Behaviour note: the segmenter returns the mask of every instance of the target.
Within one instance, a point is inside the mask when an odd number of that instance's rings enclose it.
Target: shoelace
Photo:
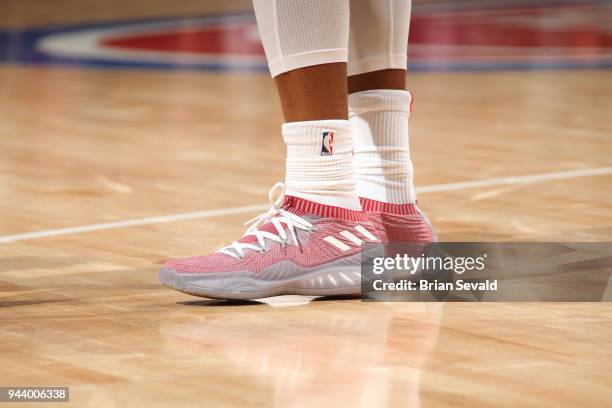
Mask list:
[[[294,214],[284,210],[281,207],[284,202],[285,192],[285,185],[281,182],[277,182],[268,193],[268,197],[271,207],[265,212],[245,222],[245,225],[252,224],[242,237],[251,236],[256,237],[258,246],[253,243],[243,243],[237,241],[215,252],[228,255],[238,259],[243,258],[245,250],[255,250],[262,253],[266,251],[266,239],[286,245],[294,245],[299,246],[299,242],[296,234],[296,229],[308,231],[312,230],[313,225],[304,219]],[[258,226],[270,221],[278,232],[276,234],[270,232],[257,230]],[[293,242],[289,242],[288,238],[284,225],[290,233]],[[274,198],[278,189],[280,193],[277,199]]]

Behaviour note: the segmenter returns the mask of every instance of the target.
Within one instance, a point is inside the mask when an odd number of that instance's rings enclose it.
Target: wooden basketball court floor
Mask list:
[[[283,297],[256,302],[226,302],[194,298],[160,287],[155,276],[161,263],[168,258],[203,254],[242,235],[242,222],[265,208],[265,193],[275,181],[282,179],[284,149],[279,133],[281,115],[273,84],[266,73],[81,68],[70,66],[0,64],[0,386],[71,386],[71,401],[56,406],[126,407],[195,406],[602,406],[612,404],[612,309],[608,303],[485,303],[481,304],[363,303],[358,300]],[[484,72],[411,72],[408,83],[417,98],[410,129],[420,201],[444,241],[612,241],[612,73],[607,70],[488,71]],[[109,2],[3,2],[2,29],[40,24],[248,10],[249,2],[132,2],[109,8]]]

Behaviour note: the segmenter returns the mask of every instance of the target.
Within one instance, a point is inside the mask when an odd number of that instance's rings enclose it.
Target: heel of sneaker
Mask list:
[[[436,231],[431,222],[424,211],[423,211],[417,206],[419,213],[428,227],[430,231],[432,236],[432,241],[430,242],[439,242],[438,236]]]

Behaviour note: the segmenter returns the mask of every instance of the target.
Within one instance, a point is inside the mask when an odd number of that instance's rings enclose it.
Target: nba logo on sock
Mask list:
[[[321,156],[329,156],[333,154],[333,143],[334,133],[331,131],[325,131],[323,132],[322,133],[322,141]]]

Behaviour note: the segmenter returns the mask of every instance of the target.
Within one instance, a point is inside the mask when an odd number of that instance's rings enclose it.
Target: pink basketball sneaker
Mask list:
[[[240,239],[210,255],[168,261],[159,273],[160,281],[165,285],[182,292],[202,297],[228,299],[254,299],[285,294],[314,295],[336,295],[359,294],[361,290],[361,260],[362,244],[380,242],[375,232],[379,229],[372,225],[364,213],[320,204],[295,197],[286,196],[282,193],[267,212],[253,219],[254,223]],[[380,245],[367,245],[369,252],[380,251]],[[270,190],[270,202],[277,187],[284,188],[281,182]]]

